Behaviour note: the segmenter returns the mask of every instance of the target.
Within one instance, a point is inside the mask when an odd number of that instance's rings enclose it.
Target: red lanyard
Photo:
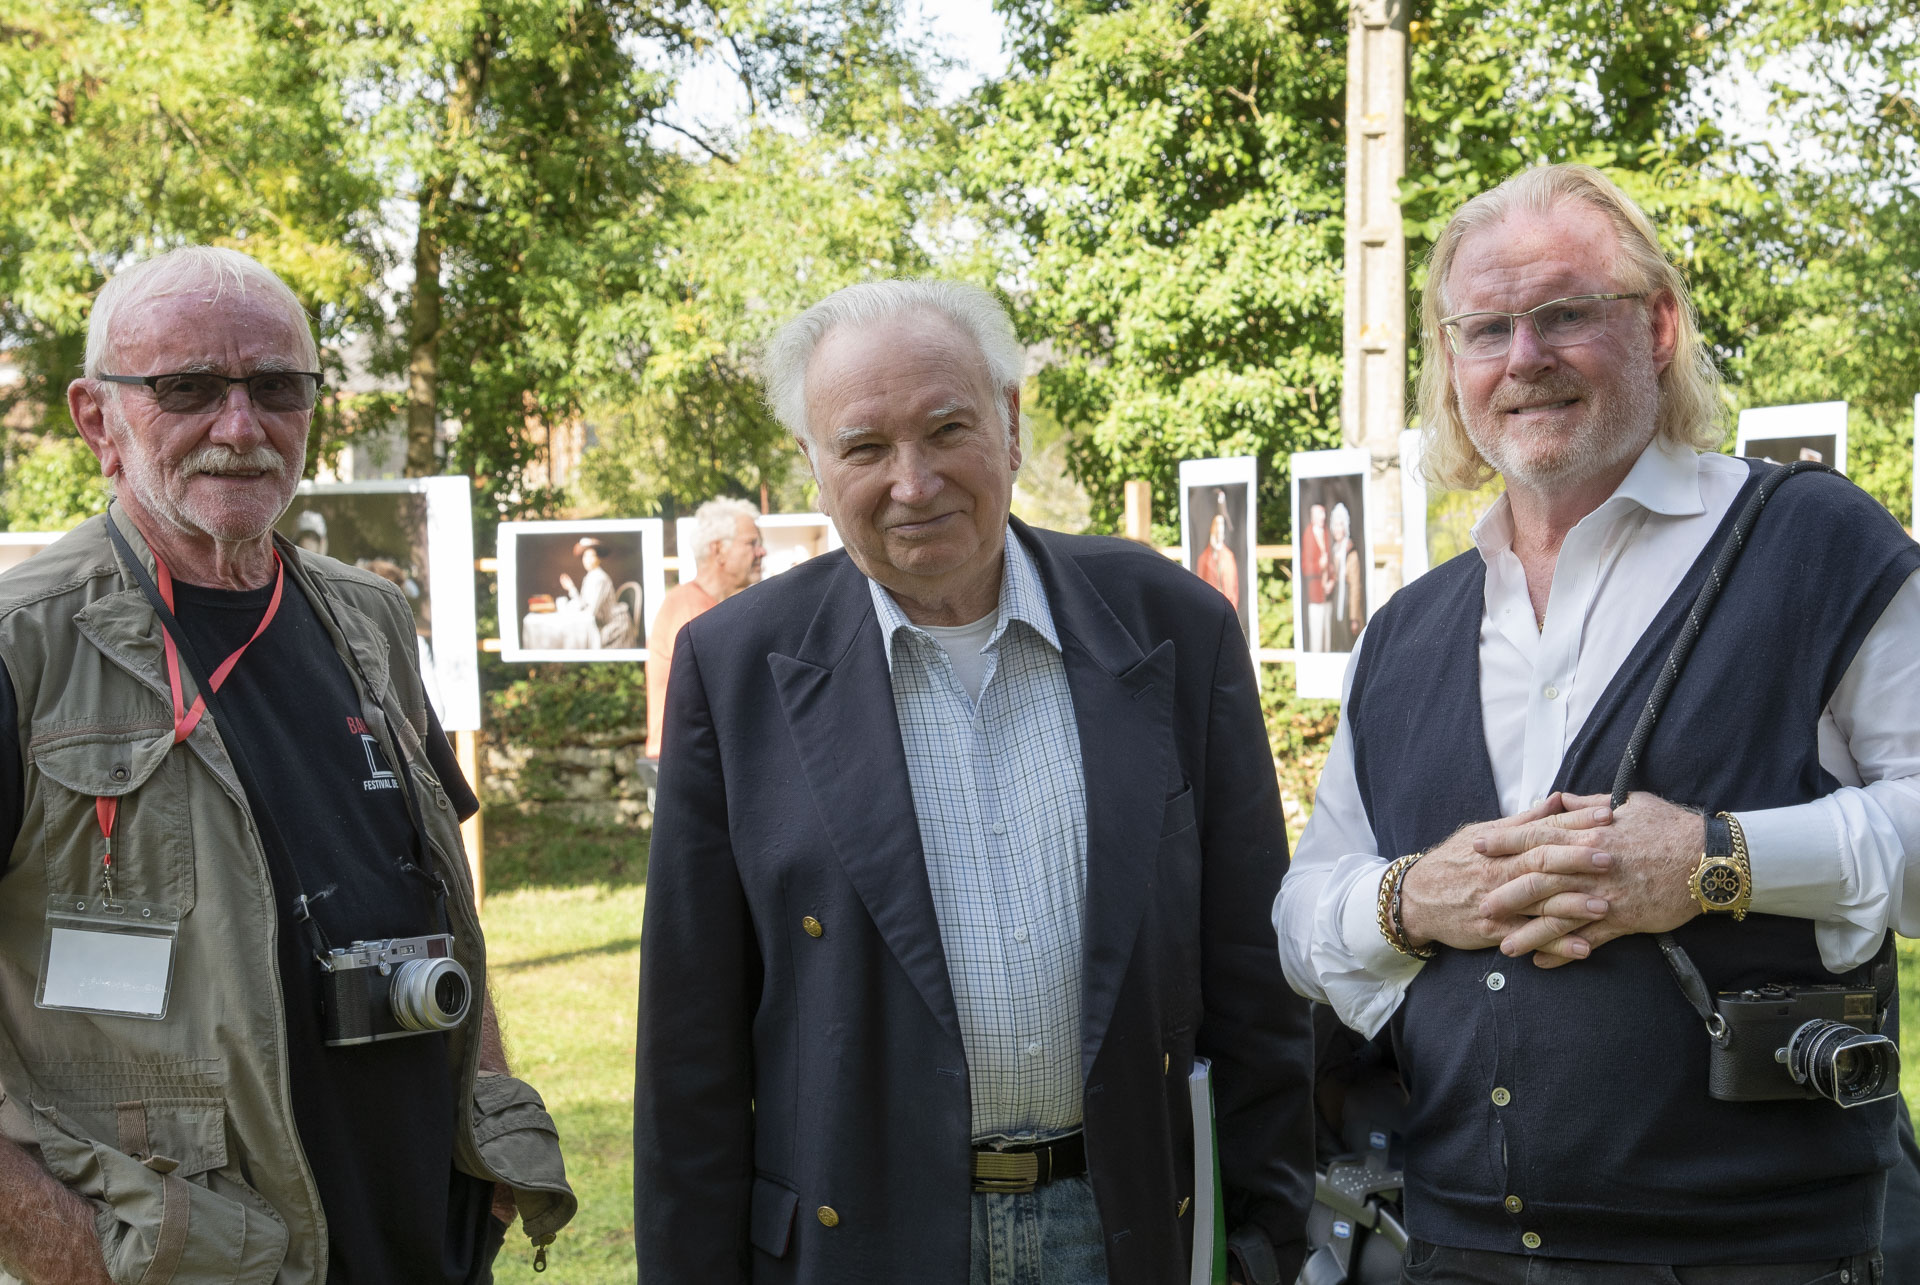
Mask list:
[[[164,622],[160,621],[172,700],[175,745],[187,739],[205,713],[205,693],[197,693],[191,708],[185,708],[176,641]],[[272,595],[261,620],[251,636],[215,669],[207,683],[216,694],[248,647],[264,633],[276,615],[281,602],[284,585],[284,566],[276,550],[274,554],[277,571]],[[104,839],[103,874],[108,899],[112,900],[112,833],[117,815],[118,798],[96,797],[96,817]],[[171,573],[156,550],[154,558],[160,595],[169,612],[176,612]]]

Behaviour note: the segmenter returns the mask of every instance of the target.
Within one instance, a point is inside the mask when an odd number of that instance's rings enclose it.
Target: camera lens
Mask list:
[[[1796,1082],[1810,1085],[1817,1094],[1845,1107],[1859,1106],[1893,1096],[1898,1087],[1900,1060],[1897,1046],[1886,1036],[1862,1031],[1845,1023],[1817,1020],[1807,1022],[1794,1032],[1788,1046],[1788,1068]]]
[[[471,1002],[471,985],[465,969],[453,958],[441,958],[409,960],[395,970],[389,994],[394,1019],[405,1029],[415,1031],[440,1031],[455,1028],[466,1018]]]

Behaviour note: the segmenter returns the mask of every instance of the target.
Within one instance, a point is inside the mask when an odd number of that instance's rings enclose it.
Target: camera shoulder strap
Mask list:
[[[1621,807],[1632,790],[1653,731],[1705,623],[1747,543],[1748,536],[1773,493],[1792,476],[1805,472],[1835,472],[1825,465],[1801,460],[1776,469],[1762,478],[1745,505],[1717,555],[1649,695],[1620,762],[1611,793],[1611,806]],[[1691,959],[1670,932],[1656,935],[1656,942],[1683,995],[1702,1020],[1711,1038],[1724,1048],[1728,1038],[1727,1026],[1713,1006],[1711,991]],[[1890,932],[1869,967],[1882,1024],[1894,990],[1893,943]]]

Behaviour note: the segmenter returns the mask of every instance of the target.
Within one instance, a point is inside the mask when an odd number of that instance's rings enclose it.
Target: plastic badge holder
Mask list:
[[[160,904],[67,894],[49,897],[36,1008],[83,1012],[156,1020],[165,1018],[170,997],[172,968],[180,915],[176,909]]]

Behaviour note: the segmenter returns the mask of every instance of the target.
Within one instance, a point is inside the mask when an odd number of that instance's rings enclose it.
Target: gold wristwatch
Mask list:
[[[1689,890],[1702,911],[1706,913],[1731,914],[1736,921],[1744,919],[1752,898],[1752,876],[1743,831],[1732,814],[1723,812],[1705,817],[1705,844],[1699,862],[1689,881]]]

